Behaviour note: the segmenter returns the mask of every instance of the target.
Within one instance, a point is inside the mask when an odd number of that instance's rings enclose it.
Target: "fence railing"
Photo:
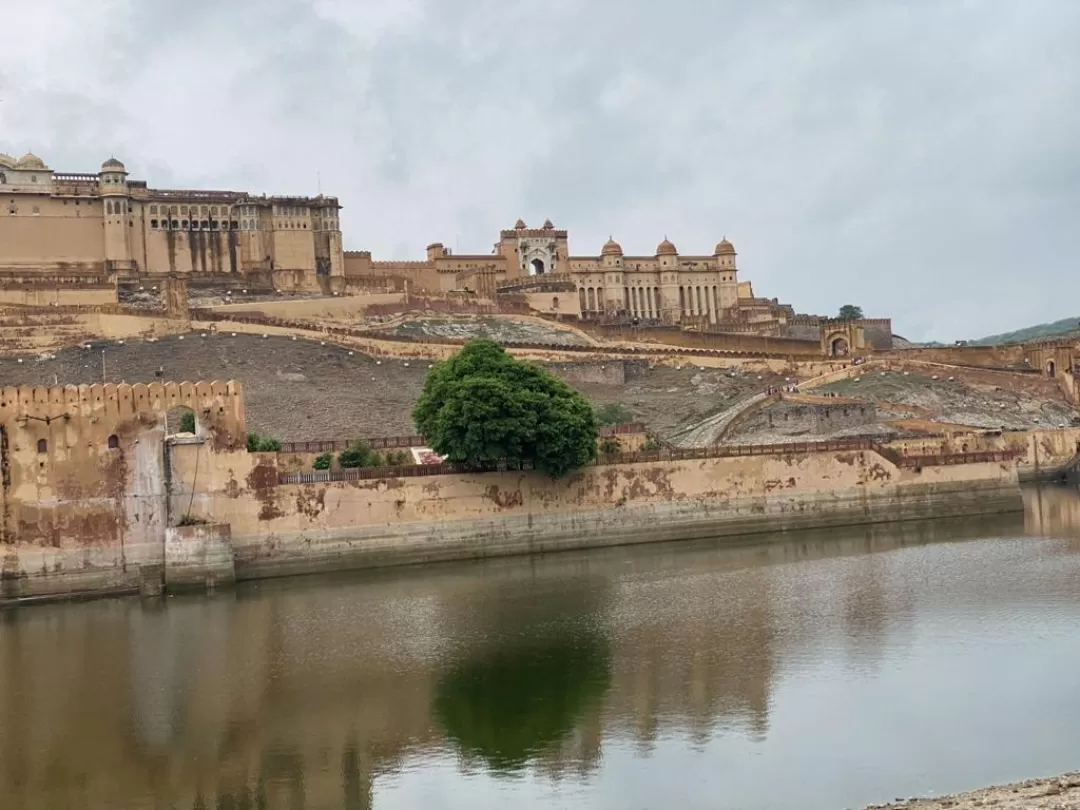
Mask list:
[[[355,443],[357,439],[328,439],[297,442],[282,442],[279,453],[313,453],[340,452],[347,449]],[[428,446],[425,437],[418,435],[383,437],[363,439],[373,450],[395,449],[404,449]],[[598,434],[602,438],[620,435],[643,434],[648,433],[644,423],[634,422],[599,427]]]
[[[1024,455],[1022,449],[912,456],[905,456],[870,439],[847,439],[830,441],[751,445],[718,446],[703,448],[679,449],[665,449],[601,455],[591,466],[603,466],[690,460],[815,453],[870,451],[877,452],[898,467],[911,468],[1009,461]],[[280,472],[278,482],[283,485],[354,481],[401,477],[420,477],[459,474],[534,470],[531,462],[497,461],[483,464],[470,464],[449,462],[423,465],[405,465],[375,468],[358,468],[332,471]]]

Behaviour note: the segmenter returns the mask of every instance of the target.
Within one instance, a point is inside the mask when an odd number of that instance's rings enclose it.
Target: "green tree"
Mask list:
[[[595,416],[598,425],[605,426],[612,425],[623,424],[633,421],[633,417],[630,411],[626,407],[619,403],[608,403],[596,409]]]
[[[328,452],[319,455],[315,458],[312,465],[314,470],[330,470],[332,463],[332,454]]]
[[[855,320],[862,319],[864,316],[861,307],[855,305],[847,304],[841,307],[839,311],[839,318],[846,320]]]
[[[427,440],[431,448],[451,461],[479,465],[497,461],[532,462],[536,468],[555,478],[589,463],[597,457],[597,427],[593,410],[585,398],[541,367],[514,359],[492,340],[473,340],[447,361],[440,362],[429,372],[413,415],[418,430]]]
[[[184,433],[190,433],[194,434],[196,431],[196,423],[194,411],[184,411],[181,415],[179,423],[179,432]]]

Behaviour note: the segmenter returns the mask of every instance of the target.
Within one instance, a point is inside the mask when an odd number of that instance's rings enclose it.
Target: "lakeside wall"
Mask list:
[[[616,456],[555,481],[533,471],[467,472],[432,466],[295,475],[285,454],[249,454],[244,448],[244,410],[240,387],[234,383],[199,383],[12,388],[0,391],[0,449],[3,485],[0,495],[0,601],[130,592],[159,593],[164,586],[211,587],[239,579],[714,536],[738,537],[759,532],[1022,510],[1015,451],[922,454],[865,440]],[[165,436],[163,414],[175,407],[191,407],[197,418],[197,435]]]

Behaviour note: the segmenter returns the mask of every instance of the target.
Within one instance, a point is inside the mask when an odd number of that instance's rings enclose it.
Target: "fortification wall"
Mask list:
[[[1025,349],[1021,344],[994,346],[964,346],[904,349],[894,350],[889,353],[889,358],[918,360],[951,365],[965,365],[998,368],[1021,366],[1025,358]]]
[[[796,449],[759,456],[647,461],[591,467],[557,481],[526,471],[388,477],[305,484],[278,484],[280,469],[275,455],[255,455],[245,470],[233,458],[226,467],[187,447],[175,464],[177,482],[202,481],[213,491],[191,493],[180,482],[174,496],[202,518],[231,525],[238,579],[381,565],[699,537],[945,515],[990,513],[1021,508],[1015,464],[1001,459],[921,468],[902,467],[875,451],[819,452]]]
[[[168,318],[161,314],[140,315],[136,314],[122,314],[116,311],[116,304],[99,307],[83,307],[66,311],[51,307],[21,307],[0,311],[0,354],[39,353],[103,339],[112,340],[135,338],[156,338],[187,331],[190,325],[186,321]]]
[[[144,385],[102,385],[41,388],[9,386],[0,391],[0,599],[82,591],[109,592],[160,582],[164,564],[163,539],[168,520],[166,494],[170,475],[166,461],[164,415],[170,408],[185,407],[194,411],[202,443],[218,452],[219,461],[239,454],[226,451],[243,446],[244,412],[240,386],[234,383],[187,382]]]
[[[876,406],[871,402],[859,403],[816,403],[780,401],[755,413],[747,419],[741,421],[734,430],[728,432],[727,436],[734,436],[762,431],[789,436],[822,436],[844,430],[876,424],[877,420]]]

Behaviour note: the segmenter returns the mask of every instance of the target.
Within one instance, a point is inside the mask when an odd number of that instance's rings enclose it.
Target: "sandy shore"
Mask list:
[[[972,808],[997,808],[1001,810],[1026,810],[1038,808],[1048,810],[1080,810],[1080,771],[1053,778],[1033,780],[1002,786],[992,787],[966,793],[930,799],[915,799],[889,804],[867,806],[867,810],[890,810],[896,808],[905,808],[909,810],[968,810]]]

